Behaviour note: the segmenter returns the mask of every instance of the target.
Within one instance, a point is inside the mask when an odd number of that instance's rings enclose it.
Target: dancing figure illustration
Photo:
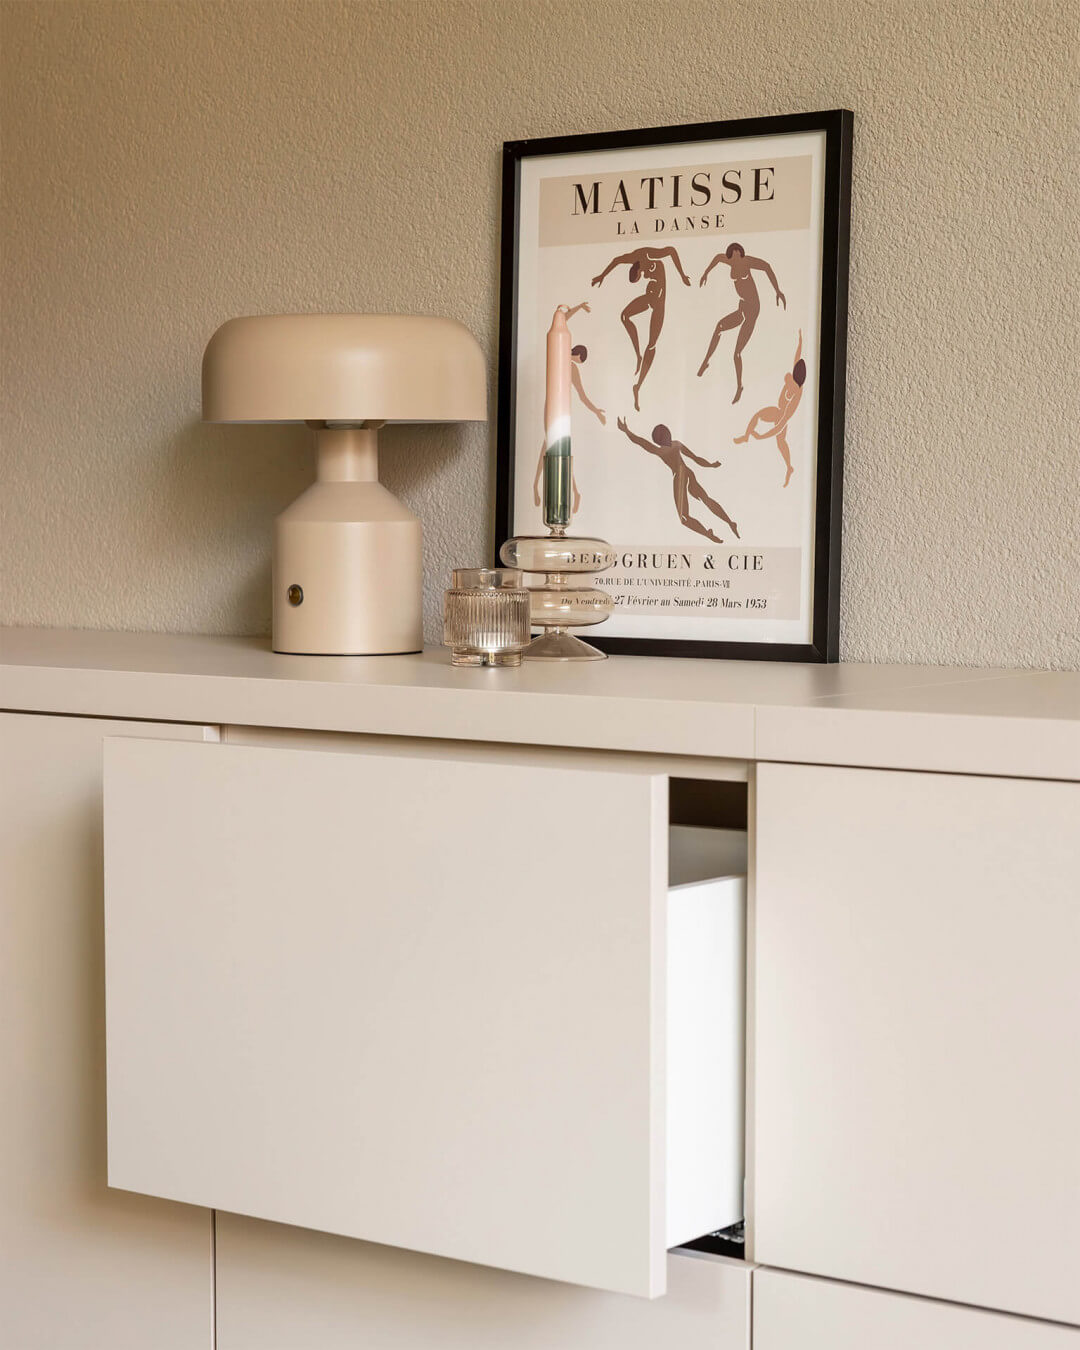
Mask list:
[[[669,429],[662,423],[653,429],[651,441],[629,430],[625,417],[617,419],[617,426],[633,443],[661,459],[672,473],[674,500],[677,512],[683,525],[719,544],[724,543],[711,529],[690,513],[689,497],[693,496],[730,527],[735,537],[739,538],[738,528],[722,507],[705,492],[693,471],[686,462],[687,458],[703,468],[720,468],[720,461],[711,462],[700,458],[679,441],[673,440]]]
[[[718,264],[722,263],[728,266],[739,302],[737,309],[724,317],[716,325],[705,357],[697,373],[699,377],[705,373],[722,334],[730,329],[739,328],[733,356],[737,387],[732,403],[738,402],[743,392],[742,371],[742,354],[754,331],[760,310],[760,300],[756,284],[752,274],[755,269],[764,272],[774,289],[777,305],[783,305],[786,311],[786,298],[780,289],[771,265],[761,259],[747,256],[742,245],[732,242],[724,253],[716,256],[708,266],[700,279],[699,286],[704,286],[711,271]]]
[[[802,334],[800,329],[792,370],[784,376],[784,383],[775,405],[760,409],[751,419],[744,435],[733,438],[736,444],[747,442],[750,437],[761,440],[775,437],[779,451],[786,467],[786,474],[783,485],[786,489],[793,472],[785,431],[787,426],[799,405],[806,376],[806,365],[801,356]],[[760,431],[755,429],[760,422],[768,426],[768,430]]]
[[[599,286],[614,268],[621,265],[628,265],[630,284],[636,284],[642,279],[646,279],[646,288],[622,310],[620,319],[631,340],[636,360],[636,382],[633,387],[634,407],[639,411],[639,392],[654,360],[656,347],[664,322],[666,295],[666,272],[663,259],[671,259],[685,286],[691,284],[673,247],[643,247],[637,250],[614,258],[600,274],[592,279],[592,286]],[[645,311],[649,312],[647,339],[643,350],[634,318]]]
[[[595,415],[602,425],[606,425],[606,413],[591,402],[583,389],[579,368],[587,360],[588,350],[584,344],[575,344],[571,350],[571,386],[584,406]],[[534,504],[539,507],[541,503],[541,490],[546,444],[546,439],[541,443],[540,452],[534,483]],[[568,321],[573,315],[582,310],[587,313],[591,312],[589,303],[584,302],[572,307],[561,305],[556,308],[562,311]],[[576,477],[572,477],[573,504],[572,511],[576,514],[580,506],[581,497],[576,481]]]

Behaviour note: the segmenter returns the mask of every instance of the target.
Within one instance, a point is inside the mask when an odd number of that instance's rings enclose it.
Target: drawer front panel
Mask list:
[[[1080,1077],[1077,1073],[1080,980],[1080,784],[766,764],[757,773],[752,1253],[761,1263],[1067,1322],[1080,1322]]]
[[[219,1213],[217,1248],[218,1350],[402,1350],[749,1350],[751,1268],[722,1258],[671,1254],[667,1259],[667,1295],[653,1301],[544,1281]]]
[[[109,746],[106,767],[107,919],[110,1179],[114,1185],[341,1234],[600,1287],[656,1295],[664,1285],[664,936],[666,780],[647,775],[303,750],[122,741]]]
[[[758,1268],[754,1273],[753,1350],[1000,1350],[1079,1350],[1080,1332],[1072,1328],[866,1288]]]

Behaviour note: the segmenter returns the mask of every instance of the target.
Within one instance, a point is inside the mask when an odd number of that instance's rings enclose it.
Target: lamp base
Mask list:
[[[422,649],[422,531],[420,521],[377,481],[319,481],[275,519],[273,569],[273,650],[280,653],[322,655],[366,655],[411,653]]]

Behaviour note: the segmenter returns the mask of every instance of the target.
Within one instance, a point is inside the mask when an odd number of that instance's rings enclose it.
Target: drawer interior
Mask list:
[[[745,878],[747,870],[748,840],[746,830],[716,828],[672,824],[669,833],[669,888],[678,888],[689,885],[703,884],[722,879],[740,877]]]
[[[745,986],[746,879],[748,846],[745,784],[672,779],[669,786],[667,1009],[667,1247],[681,1246],[740,1224],[744,1216]],[[734,1254],[730,1240],[719,1250]]]

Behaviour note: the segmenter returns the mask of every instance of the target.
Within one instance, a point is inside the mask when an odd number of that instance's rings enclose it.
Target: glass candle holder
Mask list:
[[[452,571],[452,583],[444,597],[444,644],[452,649],[452,664],[462,666],[518,666],[521,662],[521,654],[530,641],[530,592],[524,587],[522,571],[512,568],[465,568]]]
[[[609,617],[614,607],[614,600],[608,592],[589,584],[593,575],[613,566],[618,554],[604,540],[566,536],[562,530],[554,530],[550,536],[517,536],[506,541],[499,552],[502,562],[540,576],[530,588],[532,625],[543,630],[524,653],[527,660],[569,661],[604,659],[604,653],[575,635],[571,629],[600,623]]]

